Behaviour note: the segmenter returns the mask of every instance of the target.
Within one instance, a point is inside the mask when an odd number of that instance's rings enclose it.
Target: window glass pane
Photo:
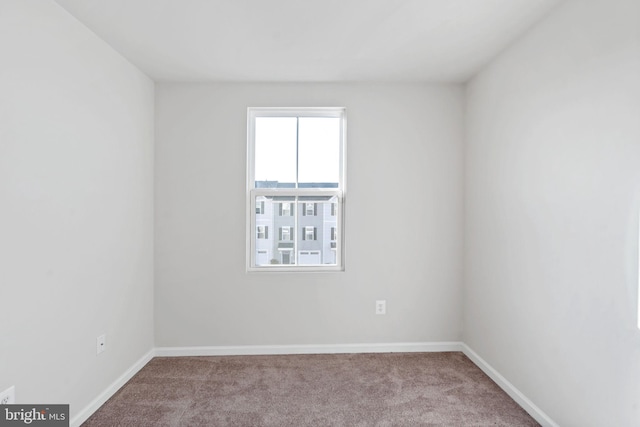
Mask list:
[[[298,214],[296,243],[297,259],[298,265],[336,265],[336,248],[335,239],[332,243],[332,230],[338,230],[337,217],[331,215],[331,204],[337,202],[337,197],[313,197],[299,196],[297,206],[297,210]],[[314,208],[315,215],[308,215],[312,210],[308,208],[310,203]]]
[[[261,207],[261,210],[256,209],[255,220],[256,227],[255,240],[255,259],[256,265],[269,265],[273,252],[272,245],[273,237],[273,203],[271,199],[263,196],[257,196],[255,202],[257,207]]]
[[[291,265],[296,263],[294,244],[295,234],[295,217],[294,215],[296,210],[295,197],[291,196],[276,196],[272,198],[274,205],[274,212],[276,213],[273,218],[274,229],[277,230],[273,243],[273,259],[272,264]]]
[[[264,204],[263,214],[256,213],[255,220],[256,225],[255,250],[255,260],[256,266],[287,264],[295,264],[296,259],[294,245],[296,233],[295,228],[295,217],[296,205],[294,196],[255,196],[256,205]]]
[[[256,117],[255,122],[255,188],[263,188],[287,186],[292,187],[296,180],[296,159],[297,119],[293,117]]]
[[[301,187],[326,187],[337,188],[339,181],[340,159],[340,118],[300,117],[299,122],[298,139],[298,179]]]

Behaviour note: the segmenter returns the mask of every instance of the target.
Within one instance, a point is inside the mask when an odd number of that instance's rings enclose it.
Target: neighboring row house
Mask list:
[[[327,197],[300,197],[297,202],[290,197],[259,197],[256,201],[256,265],[279,264],[316,265],[321,264],[336,264],[337,217],[336,213],[337,205],[334,199]]]

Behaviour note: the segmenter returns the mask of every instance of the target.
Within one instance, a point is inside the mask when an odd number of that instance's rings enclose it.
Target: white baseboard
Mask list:
[[[154,355],[166,357],[191,356],[216,356],[239,355],[272,355],[295,354],[329,354],[352,353],[379,353],[402,352],[435,352],[462,351],[462,342],[414,342],[412,343],[382,343],[358,344],[312,345],[269,345],[247,346],[206,346],[184,347],[157,347]]]
[[[70,420],[70,427],[79,427],[84,422],[112,396],[143,367],[155,356],[155,350],[152,349],[138,360],[117,379],[111,384],[97,397]]]
[[[158,347],[149,351],[70,421],[70,427],[78,427],[85,421],[143,367],[154,357],[207,356],[258,355],[311,354],[389,353],[404,352],[446,352],[453,351],[462,352],[538,422],[544,427],[560,427],[555,422],[505,378],[469,347],[461,342],[413,342],[407,343],[338,344],[334,345],[268,345],[246,346],[205,346],[183,347]]]
[[[504,391],[539,423],[544,427],[560,427],[555,422],[521,392],[497,371],[468,346],[462,343],[462,352],[472,361]]]

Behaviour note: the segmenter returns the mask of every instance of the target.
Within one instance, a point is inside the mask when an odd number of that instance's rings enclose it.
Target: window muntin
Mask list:
[[[264,239],[248,236],[248,271],[343,270],[342,244],[345,152],[345,131],[344,108],[278,109],[250,108],[248,116],[248,171],[247,176],[249,213],[247,221],[249,227],[260,224],[266,226]],[[267,249],[272,255],[269,263],[265,263],[259,252]],[[264,207],[254,208],[264,200]],[[276,231],[271,234],[269,227]]]

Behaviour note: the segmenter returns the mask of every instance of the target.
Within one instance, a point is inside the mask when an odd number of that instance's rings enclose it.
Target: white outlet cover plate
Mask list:
[[[377,300],[376,303],[376,314],[377,314],[381,315],[386,314],[386,300]]]
[[[98,355],[106,350],[106,335],[102,335],[98,337],[97,338],[97,347],[96,349]]]

